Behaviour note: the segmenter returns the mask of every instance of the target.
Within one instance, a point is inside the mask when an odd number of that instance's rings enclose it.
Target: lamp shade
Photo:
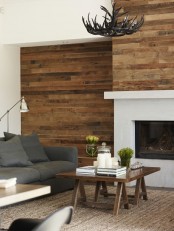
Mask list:
[[[20,108],[20,112],[28,112],[29,110],[29,109],[25,100],[23,96],[21,101]]]

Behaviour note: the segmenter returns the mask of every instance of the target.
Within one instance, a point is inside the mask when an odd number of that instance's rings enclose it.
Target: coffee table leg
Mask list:
[[[123,201],[124,207],[125,209],[129,209],[129,205],[127,193],[126,189],[126,185],[127,184],[123,183],[123,187],[122,191]]]
[[[105,196],[103,197],[108,197],[108,193],[107,186],[105,181],[100,182],[102,183],[102,194]]]
[[[80,190],[81,200],[85,202],[86,202],[86,195],[85,191],[84,184],[81,180],[80,183]]]
[[[81,180],[77,179],[76,178],[73,192],[72,198],[72,202],[71,203],[74,208],[74,212],[75,210],[77,205],[78,193],[80,185],[80,181]]]
[[[143,176],[141,182],[142,195],[144,200],[148,200],[147,194],[145,180]]]
[[[118,182],[116,191],[115,200],[114,204],[113,215],[118,215],[118,213],[120,205],[121,198],[123,186],[123,183],[122,182]]]
[[[101,185],[101,183],[102,182],[98,181],[96,183],[95,191],[94,202],[97,202],[100,189]]]
[[[72,197],[72,201],[71,203],[74,208],[74,212],[77,206],[78,195],[79,189],[80,191],[81,199],[82,201],[86,201],[86,195],[83,182],[78,179],[76,179],[75,182],[74,189]]]
[[[139,204],[140,190],[141,182],[141,178],[139,178],[139,180],[138,178],[136,182],[135,193],[134,204],[137,205]]]

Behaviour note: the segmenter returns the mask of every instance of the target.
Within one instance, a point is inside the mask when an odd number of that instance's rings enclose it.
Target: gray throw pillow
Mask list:
[[[28,156],[30,161],[34,163],[37,162],[44,162],[49,161],[49,160],[46,154],[42,145],[41,144],[37,135],[33,133],[32,135],[24,136],[22,135],[20,136],[21,142]]]
[[[33,164],[28,160],[28,157],[24,149],[18,136],[16,136],[14,137],[8,141],[0,141],[0,166],[7,167],[20,167],[29,166]]]
[[[32,135],[18,135],[21,141],[23,147],[25,151],[28,156],[30,161],[34,163],[37,162],[44,162],[49,161],[49,160],[44,150],[44,149],[39,140],[39,137],[34,133],[30,134]],[[15,136],[17,136],[16,135],[12,133],[4,132],[5,139],[8,140]]]
[[[4,132],[4,136],[6,141],[10,140],[11,139],[15,136],[17,135],[12,133],[6,132]]]

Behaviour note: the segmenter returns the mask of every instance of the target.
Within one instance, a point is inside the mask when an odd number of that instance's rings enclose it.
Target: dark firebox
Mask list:
[[[174,160],[174,122],[172,121],[135,121],[135,154],[136,158],[153,159],[163,159]]]

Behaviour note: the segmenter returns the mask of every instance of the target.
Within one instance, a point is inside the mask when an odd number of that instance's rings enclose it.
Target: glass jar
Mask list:
[[[98,155],[97,159],[98,163],[98,167],[103,168],[108,167],[106,168],[111,167],[112,167],[112,163],[111,154],[110,149],[111,151],[111,147],[106,145],[106,142],[103,142],[101,146],[98,146],[97,151],[98,149]]]
[[[111,152],[110,153],[111,147],[110,146],[106,146],[106,142],[103,142],[102,145],[97,147],[98,154],[110,154]]]
[[[97,145],[95,144],[86,144],[86,152],[87,156],[94,157],[98,156],[97,155]]]

